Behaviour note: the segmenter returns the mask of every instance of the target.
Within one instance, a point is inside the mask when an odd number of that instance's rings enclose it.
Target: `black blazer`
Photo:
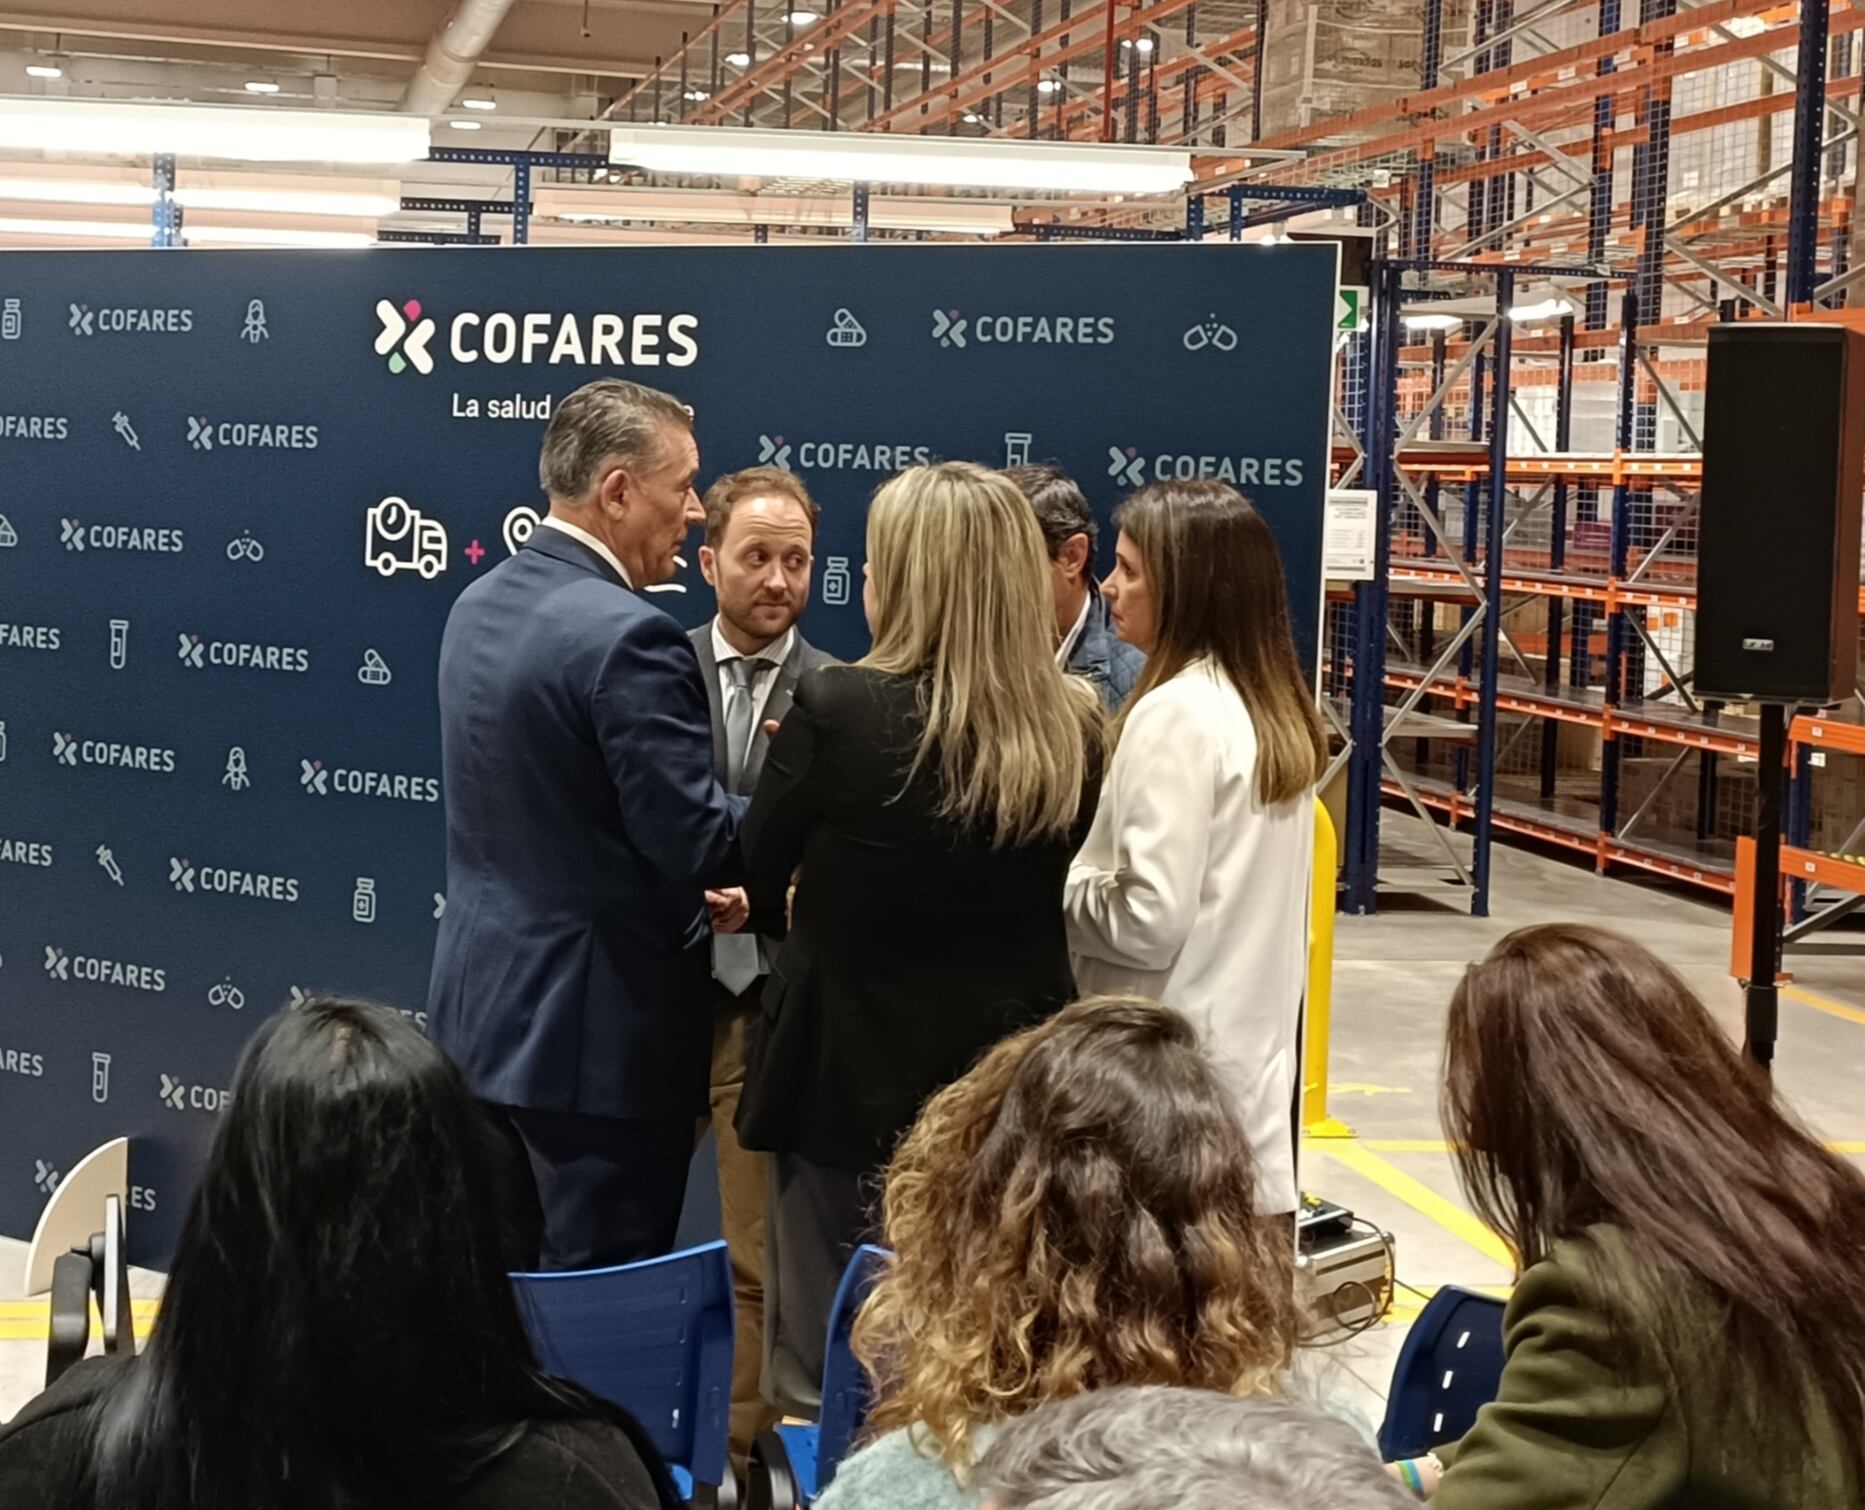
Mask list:
[[[505,1446],[466,1485],[439,1500],[446,1510],[677,1510],[682,1504],[655,1449],[638,1424],[617,1408],[610,1419],[595,1417],[515,1425]],[[126,1359],[92,1359],[75,1366],[0,1429],[0,1506],[22,1510],[67,1510],[91,1442],[93,1408],[137,1361]]]
[[[790,1151],[825,1166],[866,1173],[884,1163],[928,1096],[963,1074],[986,1048],[1066,1005],[1074,993],[1061,905],[1066,870],[1094,815],[1100,778],[1097,761],[1084,785],[1075,831],[1043,842],[994,849],[988,837],[939,817],[939,771],[929,763],[905,781],[924,723],[921,680],[839,665],[806,673],[772,746],[746,822],[747,866],[753,926],[785,940],[766,987],[736,1127],[747,1148]],[[793,923],[785,937],[785,895],[800,866]]]

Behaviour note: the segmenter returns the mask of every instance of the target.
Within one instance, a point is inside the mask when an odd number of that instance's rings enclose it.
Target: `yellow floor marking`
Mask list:
[[[1856,1023],[1865,1025],[1865,1010],[1795,985],[1780,987],[1780,994],[1831,1016]]]
[[[1329,1143],[1322,1146],[1322,1152],[1366,1178],[1509,1271],[1515,1270],[1515,1259],[1504,1242],[1473,1215],[1437,1193],[1361,1144]]]
[[[49,1320],[49,1298],[36,1298],[23,1300],[0,1301],[0,1320],[29,1319],[44,1321]],[[132,1316],[139,1318],[154,1316],[159,1306],[159,1300],[152,1298],[138,1298],[131,1301]],[[91,1313],[94,1321],[98,1314],[94,1305]]]
[[[1409,1139],[1388,1139],[1368,1138],[1360,1140],[1360,1147],[1379,1152],[1414,1153],[1450,1153],[1451,1145],[1443,1140]]]

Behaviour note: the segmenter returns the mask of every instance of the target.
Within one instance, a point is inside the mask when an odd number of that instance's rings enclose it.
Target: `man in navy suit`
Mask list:
[[[445,628],[438,669],[449,886],[429,988],[429,1030],[500,1119],[513,1149],[516,1261],[563,1269],[624,1262],[669,1252],[676,1233],[697,1118],[706,1111],[712,1026],[707,888],[734,880],[743,799],[729,796],[715,778],[709,705],[691,642],[676,622],[639,593],[672,576],[684,537],[703,514],[693,489],[699,461],[688,410],[666,393],[608,378],[582,387],[559,405],[545,435],[539,475],[551,509],[522,549],[460,594]]]
[[[1042,463],[1007,468],[1003,474],[1029,499],[1050,555],[1057,642],[1057,660],[1069,674],[1082,676],[1093,685],[1110,715],[1119,712],[1145,669],[1145,654],[1117,638],[1093,574],[1097,525],[1079,485],[1059,468]]]

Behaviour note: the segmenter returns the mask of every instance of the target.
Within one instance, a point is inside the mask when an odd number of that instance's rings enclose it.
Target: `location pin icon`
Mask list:
[[[531,537],[538,525],[540,517],[536,510],[529,505],[519,505],[508,512],[503,524],[502,535],[509,552],[515,555]]]

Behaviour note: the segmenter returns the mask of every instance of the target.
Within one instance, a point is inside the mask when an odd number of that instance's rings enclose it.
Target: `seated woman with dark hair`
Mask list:
[[[857,1318],[854,1347],[877,1381],[869,1443],[847,1461],[820,1502],[821,1510],[935,1510],[977,1503],[965,1480],[996,1427],[1049,1401],[1128,1383],[1179,1385],[1239,1395],[1279,1394],[1298,1331],[1287,1225],[1257,1219],[1250,1143],[1189,1018],[1141,998],[1084,1000],[996,1047],[966,1076],[931,1099],[889,1167],[884,1202],[884,1239],[898,1256]]]
[[[1596,928],[1556,923],[1516,931],[1467,972],[1450,1005],[1442,1117],[1472,1206],[1518,1253],[1522,1272],[1505,1317],[1505,1364],[1498,1397],[1453,1450],[1433,1502],[1445,1510],[1858,1510],[1865,1467],[1865,1177],[1795,1124],[1680,978],[1632,940]]]
[[[539,1371],[501,1261],[494,1146],[477,1105],[446,1058],[404,1017],[385,1008],[322,1000],[284,1011],[261,1025],[245,1052],[184,1227],[156,1327],[142,1358],[79,1364],[0,1432],[0,1506],[89,1510],[439,1510],[652,1510],[681,1504],[650,1442],[623,1412]]]

